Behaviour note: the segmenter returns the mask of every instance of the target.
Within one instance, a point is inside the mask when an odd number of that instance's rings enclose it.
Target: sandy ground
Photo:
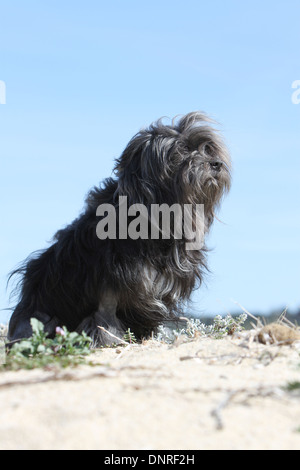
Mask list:
[[[300,392],[288,392],[283,388],[288,382],[300,381],[300,369],[299,342],[288,345],[262,345],[242,336],[218,340],[203,337],[186,343],[170,345],[149,341],[141,345],[101,350],[93,355],[93,360],[99,364],[94,367],[86,366],[57,372],[37,370],[30,371],[4,372],[0,373],[0,397],[1,407],[0,430],[0,449],[73,449],[142,450],[245,449],[300,449]]]

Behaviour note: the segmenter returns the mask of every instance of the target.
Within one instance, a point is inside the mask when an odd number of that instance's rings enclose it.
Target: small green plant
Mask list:
[[[298,381],[291,381],[293,382],[289,382],[284,388],[286,390],[291,392],[296,391],[300,392],[300,382]]]
[[[129,327],[128,329],[125,333],[123,337],[123,340],[131,344],[136,343],[137,343],[137,341],[133,332],[132,333]]]
[[[213,330],[215,338],[221,338],[228,335],[232,335],[235,332],[241,331],[245,322],[247,318],[247,314],[240,314],[237,318],[233,318],[230,314],[223,318],[219,314],[214,318],[213,325]]]
[[[53,339],[47,338],[47,333],[45,333],[43,324],[36,319],[32,318],[31,323],[33,333],[31,338],[25,339],[13,345],[6,357],[6,361],[1,368],[16,370],[22,368],[31,369],[39,367],[45,368],[56,365],[61,367],[74,366],[85,362],[84,357],[90,353],[90,346],[93,340],[84,333],[80,334],[73,332],[69,332],[65,327],[56,329],[56,335]]]

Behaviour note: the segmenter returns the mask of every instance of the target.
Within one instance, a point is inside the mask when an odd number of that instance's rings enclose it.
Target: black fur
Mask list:
[[[163,321],[173,319],[179,314],[182,303],[189,298],[198,281],[201,283],[206,266],[205,249],[186,251],[185,239],[164,239],[152,240],[112,239],[100,240],[96,234],[96,226],[100,219],[95,215],[98,205],[110,203],[118,209],[119,196],[127,196],[129,206],[135,203],[142,203],[149,209],[151,204],[204,204],[205,216],[204,232],[208,231],[214,217],[214,211],[224,193],[230,187],[230,160],[227,150],[205,115],[196,112],[190,113],[171,125],[165,125],[160,121],[141,131],[131,140],[116,164],[114,178],[108,178],[100,187],[92,189],[87,198],[85,210],[75,221],[55,235],[53,244],[46,250],[34,253],[21,267],[12,273],[21,275],[19,301],[10,320],[8,337],[9,341],[14,341],[31,335],[30,317],[36,317],[42,321],[50,337],[55,335],[55,327],[65,325],[69,330],[86,331],[101,346],[116,341],[97,326],[102,326],[107,330],[120,338],[129,327],[138,338],[146,337]]]

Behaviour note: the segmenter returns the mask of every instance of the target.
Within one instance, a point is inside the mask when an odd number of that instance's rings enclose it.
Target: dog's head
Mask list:
[[[141,131],[133,137],[118,160],[115,168],[115,172],[118,178],[118,195],[127,195],[131,203],[140,202],[147,205],[157,203],[204,204],[206,214],[209,225],[212,220],[214,207],[219,203],[223,194],[230,189],[230,158],[227,149],[218,133],[211,125],[213,121],[204,114],[197,112],[192,112],[182,117],[177,123],[173,121],[171,125],[164,125],[161,119],[146,129]]]

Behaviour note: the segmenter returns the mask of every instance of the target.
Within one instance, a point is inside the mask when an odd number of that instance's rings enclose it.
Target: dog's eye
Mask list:
[[[206,154],[207,155],[213,157],[214,153],[214,149],[213,148],[210,144],[206,144],[204,148],[204,150]]]
[[[221,170],[222,162],[210,162],[210,165],[212,169],[216,171],[220,171]]]
[[[203,143],[198,147],[198,151],[201,155],[206,157],[213,158],[214,154],[214,150],[212,146],[208,143]]]

